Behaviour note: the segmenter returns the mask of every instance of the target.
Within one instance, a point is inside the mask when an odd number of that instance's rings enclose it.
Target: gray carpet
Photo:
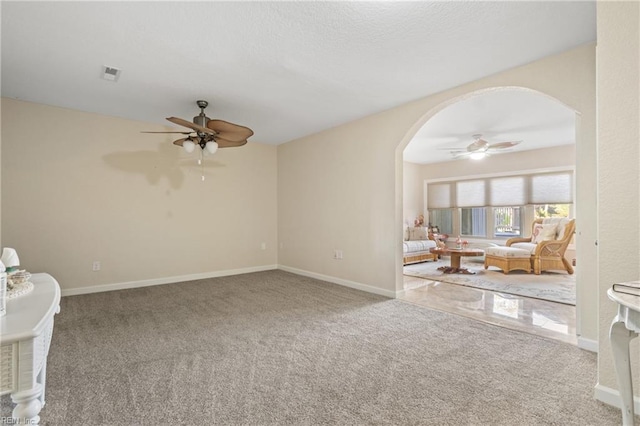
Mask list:
[[[271,271],[221,278],[63,298],[49,356],[47,404],[41,413],[42,425],[305,425],[326,424],[367,425],[617,425],[621,420],[620,411],[593,400],[593,388],[596,382],[596,356],[572,346],[408,304],[281,271]],[[7,396],[2,398],[1,416],[11,415]]]

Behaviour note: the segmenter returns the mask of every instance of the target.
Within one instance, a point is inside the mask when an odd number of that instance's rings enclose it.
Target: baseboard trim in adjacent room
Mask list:
[[[591,352],[598,353],[599,348],[599,344],[598,341],[593,340],[584,338],[579,336],[577,339],[577,344],[579,348],[586,350]]]
[[[64,289],[61,290],[61,296],[69,296],[94,293],[151,286],[169,284],[203,279],[220,277],[278,269],[278,265],[264,265],[260,266],[243,268],[228,270],[216,271],[194,274],[185,275],[151,279],[110,284]]]
[[[396,291],[394,296],[392,297],[396,298],[400,298],[406,295],[406,290],[404,289],[402,290]]]
[[[605,386],[603,386],[598,383],[594,389],[594,395],[595,399],[604,403],[611,406],[621,409],[621,397],[619,391]],[[640,413],[640,397],[634,395],[634,410],[635,414]]]
[[[382,289],[353,281],[312,272],[278,264],[278,269],[288,272],[328,282],[371,293],[391,298],[397,298],[397,292],[389,290]]]

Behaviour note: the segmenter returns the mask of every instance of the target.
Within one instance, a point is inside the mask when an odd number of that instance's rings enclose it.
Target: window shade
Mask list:
[[[428,209],[452,208],[451,183],[438,183],[436,184],[428,184],[427,189]]]
[[[572,173],[557,173],[551,174],[532,176],[531,181],[531,195],[530,204],[536,204],[573,203],[573,194]]]
[[[490,181],[490,201],[489,205],[494,207],[505,206],[517,206],[526,204],[526,180],[524,176],[513,176],[515,177],[493,178]]]
[[[468,207],[485,206],[486,202],[485,189],[486,185],[484,180],[475,180],[473,181],[460,181],[456,183],[456,198],[458,207]]]
[[[519,206],[529,204],[568,204],[573,203],[573,171],[564,171],[552,173],[533,175],[519,175],[460,181],[441,182],[428,184],[427,189],[427,209],[444,209],[458,207],[479,207],[483,206],[498,207]]]

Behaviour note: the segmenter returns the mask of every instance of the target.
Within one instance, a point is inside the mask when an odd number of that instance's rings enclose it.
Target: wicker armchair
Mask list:
[[[532,236],[528,238],[512,238],[506,241],[506,246],[511,247],[526,249],[531,252],[531,266],[535,274],[539,275],[543,270],[565,270],[570,274],[575,273],[571,264],[564,256],[565,252],[570,242],[575,231],[575,219],[563,219],[553,218],[551,219],[535,219],[532,225]],[[532,241],[536,224],[557,223],[559,233],[554,240],[548,240],[535,243]]]

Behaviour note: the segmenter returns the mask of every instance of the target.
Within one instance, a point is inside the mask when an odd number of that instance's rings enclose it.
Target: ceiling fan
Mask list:
[[[248,138],[254,134],[252,130],[247,127],[227,122],[223,120],[211,119],[205,115],[204,109],[208,106],[208,102],[204,100],[198,100],[196,103],[201,110],[200,114],[194,117],[192,122],[176,117],[168,117],[167,120],[171,122],[191,129],[191,131],[158,131],[160,132],[148,131],[142,133],[174,133],[188,136],[175,140],[173,144],[183,147],[186,152],[190,153],[194,151],[196,146],[200,146],[203,152],[206,151],[211,154],[215,153],[218,148],[238,147],[246,144]]]
[[[480,159],[490,155],[491,154],[506,150],[519,144],[523,141],[508,141],[490,144],[490,143],[483,139],[481,134],[473,134],[474,141],[465,148],[447,148],[456,159],[461,158],[468,157],[472,159]]]

